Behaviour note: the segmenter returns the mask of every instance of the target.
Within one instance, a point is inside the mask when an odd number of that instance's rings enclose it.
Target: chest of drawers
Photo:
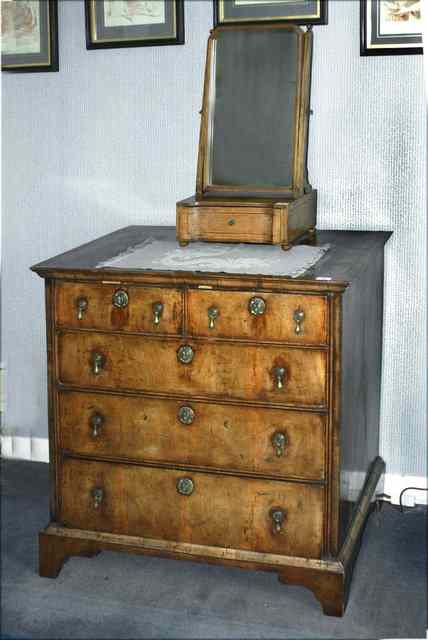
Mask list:
[[[328,614],[343,615],[351,575],[370,502],[385,466],[378,453],[383,267],[383,248],[387,233],[322,232],[316,242],[331,244],[330,250],[316,266],[299,278],[108,268],[97,265],[145,238],[147,227],[129,227],[33,267],[46,281],[51,489],[51,522],[40,534],[40,575],[55,578],[68,555],[90,555],[109,549],[209,562],[277,572],[282,582],[310,587]],[[174,229],[149,230],[167,239],[174,236]]]

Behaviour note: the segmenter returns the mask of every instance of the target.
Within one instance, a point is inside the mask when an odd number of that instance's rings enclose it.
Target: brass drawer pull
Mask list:
[[[284,454],[286,445],[288,441],[285,433],[277,431],[272,436],[271,441],[277,457],[282,457]]]
[[[293,317],[295,324],[295,333],[296,335],[300,335],[303,331],[302,324],[305,318],[305,313],[303,309],[299,308],[297,308],[294,312]]]
[[[178,412],[178,418],[180,422],[184,425],[189,425],[193,423],[195,417],[195,413],[191,406],[181,406]]]
[[[92,430],[92,436],[95,438],[99,436],[102,428],[105,422],[105,420],[104,416],[98,413],[94,413],[91,417],[90,419],[90,423]]]
[[[79,297],[76,301],[77,314],[77,318],[79,321],[83,319],[84,314],[86,311],[88,307],[88,301],[86,297]]]
[[[160,302],[156,302],[152,304],[153,316],[153,324],[155,325],[159,325],[160,323],[163,312],[164,307],[162,303]]]
[[[251,314],[255,316],[259,316],[264,314],[266,310],[266,303],[264,299],[260,297],[254,297],[250,299],[249,304],[249,310]]]
[[[284,387],[286,374],[286,369],[283,367],[274,367],[273,372],[275,380],[276,388],[281,391]]]
[[[117,308],[122,309],[127,307],[129,302],[129,298],[128,294],[125,290],[119,289],[114,293],[112,301],[113,305]]]
[[[192,494],[194,490],[194,483],[192,479],[188,477],[182,477],[177,480],[177,484],[176,485],[178,493],[185,496],[188,496]]]
[[[91,356],[91,361],[92,373],[95,375],[99,375],[104,367],[105,365],[105,356],[102,354],[98,352],[93,352]]]
[[[236,220],[233,218],[232,218],[228,220],[228,225],[230,226],[234,226],[236,224]]]
[[[102,503],[104,499],[104,492],[102,488],[98,487],[94,487],[91,491],[91,496],[93,499],[93,505],[95,509],[98,509]]]
[[[190,364],[192,361],[194,357],[194,352],[193,348],[189,345],[183,345],[178,348],[177,353],[177,357],[179,361],[183,364]]]
[[[277,534],[281,533],[285,518],[286,515],[284,510],[278,507],[273,507],[270,512],[270,516],[272,520],[273,526],[273,534]]]
[[[217,307],[213,306],[208,309],[208,327],[210,330],[215,328],[215,322],[219,316],[220,314],[219,310]]]

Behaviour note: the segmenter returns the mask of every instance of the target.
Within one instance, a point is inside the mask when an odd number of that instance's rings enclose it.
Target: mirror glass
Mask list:
[[[295,136],[299,46],[297,31],[273,28],[260,30],[245,29],[219,31],[214,49],[210,97],[209,168],[208,184],[213,185],[291,189],[293,177],[293,152]]]

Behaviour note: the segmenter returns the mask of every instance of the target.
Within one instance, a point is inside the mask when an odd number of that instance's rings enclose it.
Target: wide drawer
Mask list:
[[[177,289],[133,286],[120,286],[112,284],[64,283],[57,283],[56,288],[56,323],[58,327],[77,328],[170,334],[181,334],[183,327],[183,292]]]
[[[229,291],[216,291],[188,290],[188,332],[195,336],[205,336],[289,342],[299,344],[314,344],[325,345],[327,341],[327,298],[321,296],[281,293]]]
[[[64,391],[59,393],[59,429],[60,447],[73,453],[183,464],[293,477],[306,480],[324,480],[325,434],[325,417],[315,413],[255,407],[215,404],[197,402]]]
[[[319,558],[322,547],[323,502],[324,491],[320,486],[202,473],[191,473],[170,469],[88,461],[66,458],[63,463],[61,474],[61,520],[70,527],[198,544]]]
[[[65,332],[58,337],[58,374],[60,383],[82,387],[146,391],[161,393],[249,400],[313,406],[317,407],[326,405],[326,384],[327,352],[322,350],[238,344],[223,342],[186,342],[174,339],[79,332]],[[180,357],[188,363],[183,364]]]
[[[236,242],[249,241],[257,243],[272,243],[273,233],[273,210],[257,207],[246,207],[243,212],[233,207],[196,207],[189,210],[188,214],[188,229],[192,239]]]

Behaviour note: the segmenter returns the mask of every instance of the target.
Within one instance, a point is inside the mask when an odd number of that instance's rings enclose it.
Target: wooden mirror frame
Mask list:
[[[208,41],[206,61],[198,154],[196,185],[196,193],[199,198],[209,194],[214,195],[218,193],[238,196],[242,194],[254,196],[266,194],[276,194],[291,198],[297,198],[310,190],[307,172],[307,146],[309,117],[313,35],[310,27],[307,31],[296,25],[282,24],[260,24],[256,25],[241,25],[219,26],[211,31]],[[298,38],[298,46],[297,61],[298,65],[297,76],[298,80],[295,103],[292,170],[292,184],[281,187],[245,185],[222,185],[212,184],[210,177],[211,173],[212,131],[214,110],[215,70],[215,50],[218,34],[223,31],[262,30],[273,30],[295,31]]]

